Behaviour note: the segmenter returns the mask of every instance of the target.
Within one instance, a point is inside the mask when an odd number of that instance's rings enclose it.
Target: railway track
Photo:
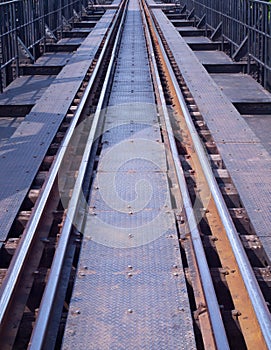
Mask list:
[[[256,271],[268,271],[269,263],[261,247],[261,254],[255,259],[253,247],[258,244],[256,234],[251,226],[210,133],[177,67],[173,57],[157,23],[146,4],[142,1],[140,8],[159,124],[159,132],[165,152],[172,210],[175,218],[180,265],[173,266],[173,277],[185,273],[185,278],[196,349],[230,349],[271,348],[270,329],[270,311],[267,306],[270,301],[270,290],[262,288],[255,276]],[[69,311],[74,282],[78,276],[84,277],[85,273],[78,264],[80,252],[85,238],[87,217],[97,215],[91,204],[91,194],[97,190],[95,180],[102,152],[107,146],[103,130],[108,112],[112,87],[117,78],[116,73],[129,4],[123,1],[113,23],[102,44],[99,53],[72,105],[68,114],[53,142],[13,227],[2,254],[5,264],[1,289],[0,330],[3,349],[21,348],[38,349],[60,348]],[[128,265],[129,273],[133,278],[133,266]],[[132,208],[128,210],[128,215],[133,215]],[[80,310],[72,310],[80,316]],[[127,313],[133,313],[133,309],[129,309]]]

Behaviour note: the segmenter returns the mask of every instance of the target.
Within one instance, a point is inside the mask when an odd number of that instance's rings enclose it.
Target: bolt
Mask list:
[[[51,241],[47,238],[41,238],[41,241],[44,243],[48,243]]]
[[[184,224],[185,222],[184,217],[182,215],[180,218],[180,224]]]
[[[130,271],[128,274],[128,277],[132,277],[133,275]]]
[[[175,276],[178,276],[178,273],[176,272],[172,274]]]
[[[128,269],[132,270],[133,268],[133,266],[132,265],[128,265]]]
[[[232,315],[232,316],[237,317],[241,315],[241,312],[235,309],[231,311]]]
[[[229,271],[226,269],[221,269],[221,274],[228,275],[229,275]]]
[[[133,310],[132,309],[128,309],[128,313],[133,313]]]

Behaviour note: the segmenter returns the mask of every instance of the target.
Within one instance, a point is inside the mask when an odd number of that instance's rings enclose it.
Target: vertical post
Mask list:
[[[250,74],[251,70],[251,34],[250,36],[251,32],[250,26],[251,24],[251,13],[250,0],[248,2],[248,6],[247,10],[248,16],[247,22],[248,26],[247,30],[248,42],[248,52],[247,69],[247,73]]]
[[[16,11],[15,7],[16,5],[14,2],[12,5],[12,20],[14,24],[13,29],[13,35],[15,55],[16,69],[16,77],[19,77],[19,64],[20,64],[19,60],[18,35],[18,31],[16,15]]]
[[[0,93],[4,92],[3,91],[3,84],[2,77],[3,79],[2,75],[2,71],[1,66],[2,62],[0,58]]]
[[[0,49],[1,53],[0,58],[0,93],[4,92],[3,91],[3,83],[2,78],[3,80],[2,71],[2,64],[3,62],[2,57],[3,53],[2,42],[2,30],[1,25],[2,23],[1,18],[2,18],[1,14],[3,11],[3,5],[2,7],[0,6],[1,9],[0,14]]]
[[[268,30],[268,6],[267,4],[263,4],[263,9],[264,27],[263,29],[264,33],[264,74],[263,78],[264,88],[267,88],[267,78],[268,68],[267,70],[268,62],[268,40],[267,36]]]

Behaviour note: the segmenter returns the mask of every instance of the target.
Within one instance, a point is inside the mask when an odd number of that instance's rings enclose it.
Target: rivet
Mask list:
[[[175,276],[178,276],[178,273],[176,272],[172,274]]]
[[[131,309],[126,310],[129,312],[127,313],[133,313],[133,310]]]
[[[131,234],[129,234],[129,238],[133,238],[133,235]]]
[[[130,269],[133,269],[133,266],[132,265],[128,265],[129,270]]]
[[[128,274],[128,277],[132,277],[133,275],[130,271]]]

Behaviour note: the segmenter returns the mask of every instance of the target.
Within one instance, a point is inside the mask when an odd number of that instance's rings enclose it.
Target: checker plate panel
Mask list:
[[[271,209],[271,160],[270,156],[262,145],[260,140],[251,129],[243,118],[234,107],[231,102],[202,66],[192,50],[188,46],[184,39],[179,34],[162,11],[154,9],[153,12],[166,39],[173,54],[177,64],[196,103],[212,135],[224,162],[243,203],[252,224],[258,236],[263,239],[265,251],[271,260],[271,217],[270,213]],[[259,97],[259,86],[254,96],[259,101],[269,101],[271,95],[266,92]],[[220,79],[227,79],[225,75],[220,75]],[[236,76],[235,78],[239,84],[240,76]],[[233,96],[238,100],[240,95]],[[247,76],[246,81],[252,81]],[[228,91],[232,91],[232,86],[230,86]],[[245,89],[249,87],[244,86]]]
[[[168,184],[166,156],[164,146],[161,140],[159,123],[154,98],[147,58],[145,45],[141,17],[137,0],[130,0],[115,78],[109,101],[110,106],[105,115],[105,127],[102,138],[103,145],[97,170],[92,186],[77,277],[71,302],[64,340],[63,349],[78,349],[143,350],[155,350],[196,349],[192,323],[174,216],[170,201],[170,193]],[[144,81],[144,93],[133,93],[129,91],[133,78],[138,87]],[[139,62],[145,68],[132,73],[126,62]],[[138,50],[133,50],[135,39]]]

